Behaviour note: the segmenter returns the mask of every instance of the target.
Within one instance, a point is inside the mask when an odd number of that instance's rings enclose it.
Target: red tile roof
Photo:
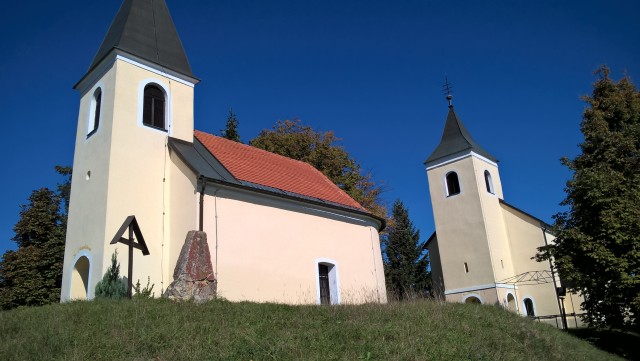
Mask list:
[[[298,194],[358,209],[365,210],[359,203],[354,200],[322,173],[309,164],[301,161],[295,160],[260,149],[196,130],[195,136],[222,164],[233,176],[239,180]]]

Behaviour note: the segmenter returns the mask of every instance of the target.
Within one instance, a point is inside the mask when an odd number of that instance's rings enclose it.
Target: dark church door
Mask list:
[[[319,274],[320,296],[321,304],[330,304],[330,299],[329,276],[329,268],[327,265],[319,264]]]

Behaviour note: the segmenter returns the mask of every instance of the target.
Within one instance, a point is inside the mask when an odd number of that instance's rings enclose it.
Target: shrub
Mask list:
[[[117,250],[112,255],[111,260],[111,264],[105,273],[102,280],[97,283],[95,293],[95,298],[103,298],[118,299],[127,297],[127,288],[125,280],[120,277],[120,265],[117,260]]]
[[[146,286],[145,287],[141,289],[141,286],[139,278],[137,282],[133,287],[134,293],[133,297],[137,299],[143,299],[154,298],[154,294],[153,290],[154,284],[150,284],[150,277],[148,277],[148,281]]]

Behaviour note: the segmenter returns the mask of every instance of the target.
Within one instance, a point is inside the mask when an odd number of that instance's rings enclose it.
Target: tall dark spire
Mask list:
[[[167,71],[195,78],[166,4],[165,0],[124,0],[110,28],[90,67],[89,72],[95,68],[108,54],[115,49],[134,56],[142,60],[159,66]]]
[[[458,118],[454,110],[453,106],[450,102],[448,115],[446,121],[441,141],[434,151],[424,163],[428,163],[444,157],[465,151],[472,151],[494,162],[498,160],[476,142],[460,120]]]

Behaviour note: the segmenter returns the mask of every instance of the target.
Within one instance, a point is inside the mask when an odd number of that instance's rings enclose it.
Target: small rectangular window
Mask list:
[[[321,304],[331,304],[330,296],[329,273],[329,267],[323,264],[319,264],[318,267],[319,278],[320,296]]]
[[[464,265],[465,273],[468,273],[469,271],[468,265],[467,262],[464,262]]]

